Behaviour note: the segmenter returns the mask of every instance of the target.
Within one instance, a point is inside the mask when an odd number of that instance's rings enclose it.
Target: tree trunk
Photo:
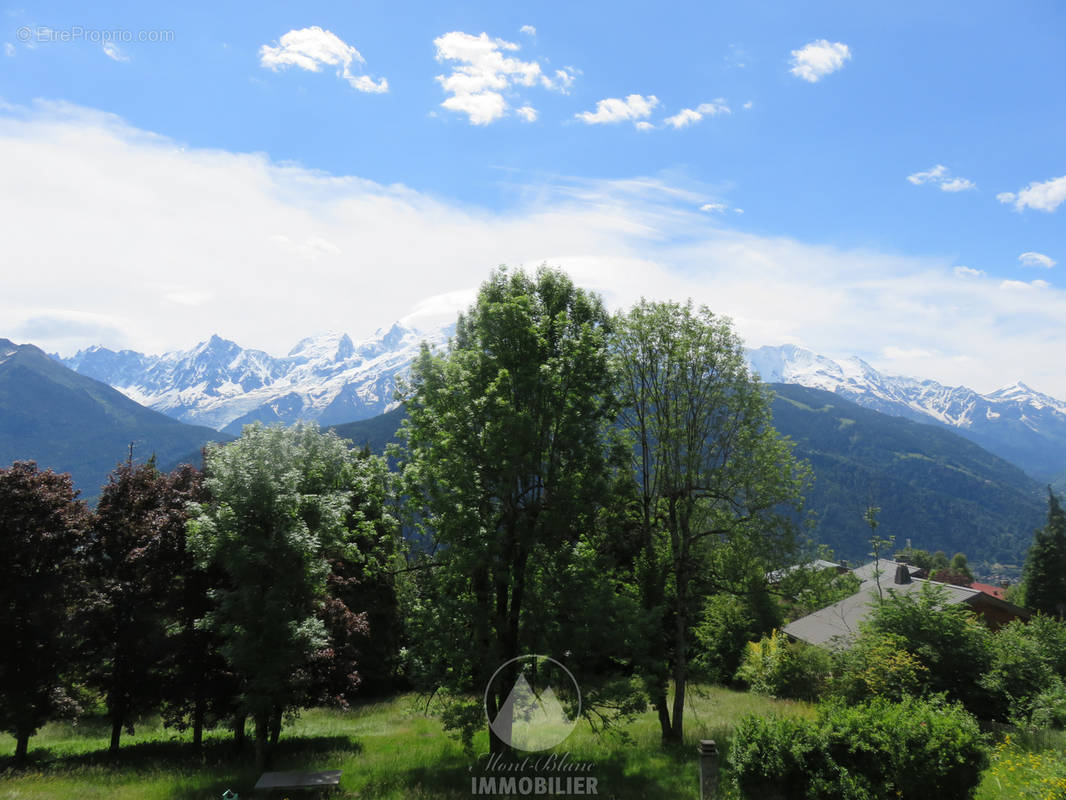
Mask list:
[[[663,692],[656,692],[653,698],[653,703],[657,713],[661,731],[661,738],[664,743],[672,740],[672,729],[670,721],[669,709],[667,701],[667,695]]]
[[[681,742],[683,738],[683,729],[684,709],[687,679],[687,663],[686,648],[687,644],[686,625],[683,613],[678,613],[675,620],[674,688],[672,723],[672,741]]]
[[[28,743],[30,736],[30,732],[19,732],[17,736],[16,748],[14,756],[14,767],[22,767],[26,761],[28,750]]]
[[[279,741],[282,725],[282,713],[280,710],[276,710],[271,718],[270,725],[270,744],[272,748]]]
[[[245,742],[245,729],[247,714],[236,714],[233,723],[234,741],[237,749],[243,749]]]
[[[118,753],[119,749],[122,729],[122,724],[121,720],[113,719],[111,733],[109,749],[109,753],[113,755]]]
[[[255,750],[255,761],[257,769],[261,771],[265,769],[268,763],[269,733],[270,722],[269,715],[259,713],[254,716],[255,732],[254,748]]]
[[[193,745],[195,749],[200,749],[202,745],[202,741],[204,722],[204,702],[202,697],[197,697],[194,709],[193,718]]]

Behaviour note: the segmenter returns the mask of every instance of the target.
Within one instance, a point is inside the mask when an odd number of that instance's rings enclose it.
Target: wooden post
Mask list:
[[[715,800],[718,781],[719,756],[716,744],[713,740],[700,740],[697,750],[699,755],[700,777],[700,800]]]

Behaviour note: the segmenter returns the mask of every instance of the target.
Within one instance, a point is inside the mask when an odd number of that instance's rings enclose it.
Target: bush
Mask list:
[[[903,641],[896,635],[871,632],[861,636],[852,648],[836,654],[835,676],[831,688],[833,693],[853,702],[875,697],[883,697],[890,700],[899,701],[905,697],[922,695],[928,682],[928,668],[915,656],[908,652]]]
[[[775,630],[759,641],[748,644],[736,678],[748,685],[753,692],[774,697],[813,700],[821,695],[830,675],[832,659],[828,652],[820,648],[799,643],[790,643],[786,637]]]
[[[1066,623],[1039,614],[1028,623],[1013,621],[992,637],[991,666],[979,681],[990,696],[993,713],[998,718],[1020,726],[1053,727],[1066,727],[1066,690],[1062,687],[1066,679]]]
[[[737,727],[728,757],[737,787],[746,798],[762,798],[776,794],[790,798],[817,798],[827,800],[871,800],[936,797],[940,800],[961,800],[971,797],[988,762],[987,746],[974,718],[959,705],[937,698],[927,700],[907,698],[898,704],[879,698],[849,706],[837,701],[821,705],[816,721],[747,718]]]
[[[922,689],[925,694],[946,693],[950,699],[962,702],[972,713],[987,716],[989,708],[989,692],[979,681],[992,663],[992,633],[965,605],[948,603],[943,587],[925,583],[920,591],[898,594],[889,590],[886,597],[863,626],[861,639],[870,636],[891,636],[898,646],[924,668]]]

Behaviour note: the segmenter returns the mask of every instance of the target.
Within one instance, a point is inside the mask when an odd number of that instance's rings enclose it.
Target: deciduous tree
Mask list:
[[[791,455],[791,446],[772,428],[770,392],[746,369],[742,345],[727,320],[689,304],[641,302],[616,320],[617,333],[613,341],[617,394],[623,407],[621,423],[632,439],[632,463],[637,482],[644,546],[640,581],[646,609],[660,617],[658,635],[649,641],[644,670],[664,740],[681,741],[691,645],[691,628],[706,596],[722,591],[751,591],[746,579],[760,563],[759,577],[792,546],[792,527],[783,507],[798,504],[805,471]],[[675,686],[672,708],[666,703],[669,681]]]
[[[481,287],[476,303],[460,317],[450,351],[441,357],[424,348],[416,362],[405,395],[408,417],[403,429],[405,490],[414,503],[416,518],[437,549],[418,578],[421,589],[411,618],[423,627],[412,638],[417,668],[430,685],[480,696],[497,666],[525,653],[549,653],[565,661],[560,645],[579,656],[596,638],[580,635],[580,622],[569,615],[545,616],[555,606],[550,596],[577,576],[591,576],[583,564],[597,552],[587,539],[607,498],[608,474],[603,431],[613,412],[613,395],[606,350],[610,321],[599,298],[578,288],[561,272],[541,267],[534,276],[501,268]],[[457,705],[445,721],[469,733],[484,721],[479,704]],[[487,713],[495,719],[511,682],[498,682],[487,698]],[[490,732],[491,751],[503,752],[506,743]],[[596,594],[594,587],[570,584],[567,591]],[[613,623],[608,615],[594,622],[597,631]]]
[[[355,557],[347,526],[352,472],[351,455],[341,439],[304,424],[289,429],[256,425],[246,427],[238,441],[208,449],[205,462],[207,501],[196,506],[189,527],[189,542],[204,568],[214,564],[225,576],[213,593],[218,605],[205,617],[205,625],[221,639],[221,652],[238,679],[238,709],[254,720],[257,764],[261,767],[267,763],[270,739],[276,738],[283,713],[301,704],[311,686],[314,657],[329,646],[329,635],[320,613],[325,600],[331,560]]]
[[[70,691],[71,663],[76,653],[71,621],[76,605],[83,597],[83,575],[80,562],[84,554],[88,513],[83,502],[78,500],[69,475],[38,471],[34,462],[18,462],[8,469],[0,469],[0,730],[11,733],[16,739],[15,762],[19,766],[26,758],[29,738],[46,722],[75,709]]]

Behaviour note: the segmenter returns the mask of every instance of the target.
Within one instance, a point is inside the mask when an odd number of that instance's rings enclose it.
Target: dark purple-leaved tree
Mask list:
[[[110,753],[117,752],[123,728],[132,733],[135,717],[160,707],[167,682],[166,670],[168,646],[167,625],[178,578],[186,561],[184,554],[186,507],[191,497],[156,468],[153,459],[137,466],[131,459],[118,465],[103,489],[93,520],[88,564],[92,594],[85,613],[85,652],[92,666],[88,682],[104,695],[111,727]]]
[[[21,765],[26,759],[29,738],[46,722],[77,709],[68,690],[73,652],[71,616],[83,589],[78,559],[84,545],[87,513],[85,504],[78,500],[69,475],[38,471],[34,462],[18,462],[7,469],[0,469],[0,688],[0,729],[16,736],[15,765]]]

